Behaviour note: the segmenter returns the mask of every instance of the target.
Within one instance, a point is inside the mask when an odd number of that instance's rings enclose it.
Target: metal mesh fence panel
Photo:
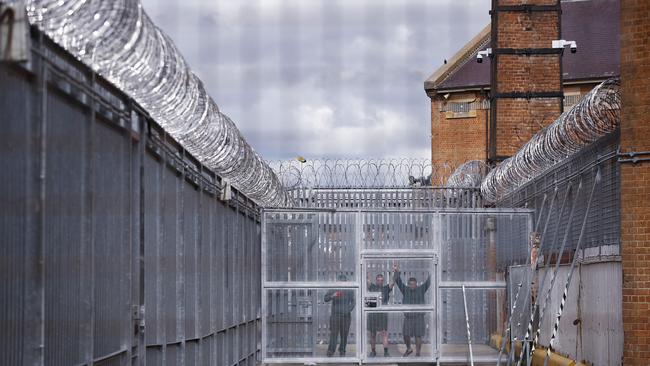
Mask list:
[[[599,170],[601,175],[601,181],[595,191],[588,217],[582,247],[589,248],[613,245],[620,246],[620,190],[619,167],[616,159],[620,133],[615,132],[586,147],[572,157],[550,169],[497,203],[497,207],[525,207],[535,209],[535,221],[542,219],[540,229],[549,225],[545,240],[549,240],[543,245],[547,250],[544,255],[554,255],[559,247],[556,241],[561,241],[566,227],[572,203],[575,199],[574,225],[569,226],[569,239],[565,250],[569,253],[575,250],[581,227],[580,223],[585,214],[591,187]],[[517,248],[508,264],[524,263],[526,259],[526,252]],[[555,204],[551,208],[550,201],[555,189],[559,190]],[[573,187],[565,202],[568,187]],[[567,205],[560,216],[561,209],[563,202]],[[546,224],[546,216],[551,209],[548,224]],[[545,195],[546,202],[543,207]],[[556,242],[552,243],[554,237]]]
[[[0,285],[0,323],[6,326],[0,337],[0,364],[44,364],[151,365],[210,364],[227,365],[254,364],[260,355],[260,241],[259,206],[236,190],[222,200],[223,181],[189,154],[127,97],[35,31],[32,63],[0,65],[0,103],[3,113],[0,165],[3,169],[0,190],[5,207],[0,218],[0,235],[4,244],[0,250],[0,267],[7,280]]]

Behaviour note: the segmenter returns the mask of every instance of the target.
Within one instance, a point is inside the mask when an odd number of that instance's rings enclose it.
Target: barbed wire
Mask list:
[[[199,160],[260,205],[279,207],[289,205],[289,199],[277,176],[245,140],[231,119],[222,113],[212,98],[208,95],[202,82],[190,69],[187,63],[170,38],[153,23],[138,0],[89,1],[85,0],[27,0],[27,9],[30,22],[38,27],[56,42],[134,99],[171,135]]]
[[[512,157],[504,161],[487,175],[481,185],[481,191],[484,198],[489,202],[495,202],[520,186],[534,178],[550,167],[574,154],[587,145],[616,130],[620,123],[620,112],[621,100],[619,79],[611,79],[599,84],[567,112],[563,113],[559,118],[536,134]]]
[[[394,159],[313,159],[301,161],[297,160],[281,160],[269,162],[283,184],[287,189],[308,188],[376,188],[430,186],[442,186],[447,176],[452,173],[454,165],[450,163],[443,163],[432,165],[431,160],[423,159],[398,158]]]
[[[483,161],[477,160],[470,160],[459,166],[448,178],[446,186],[452,188],[472,188],[479,187],[491,168]]]

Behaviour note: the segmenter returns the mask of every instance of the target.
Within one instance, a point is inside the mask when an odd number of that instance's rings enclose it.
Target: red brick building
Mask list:
[[[513,154],[537,131],[557,118],[563,110],[569,108],[597,84],[620,73],[619,17],[620,5],[618,0],[562,1],[560,18],[559,11],[523,13],[507,12],[501,15],[495,27],[488,25],[425,81],[425,90],[431,101],[432,160],[434,164],[445,162],[458,165],[468,160],[487,160],[498,161]],[[553,39],[577,41],[578,53],[570,53],[568,47],[563,54],[526,54],[527,50],[549,48]],[[507,54],[483,58],[483,63],[476,62],[478,52],[488,48],[495,42],[499,48],[512,50]],[[494,107],[489,99],[497,95],[491,91],[491,70],[497,79],[500,98]],[[555,1],[539,0],[534,4],[555,3]],[[493,65],[494,57],[499,57],[498,65]]]
[[[621,68],[622,110],[620,151],[626,154],[632,153],[636,160],[629,158],[621,163],[621,246],[623,277],[623,291],[624,365],[650,365],[650,116],[650,0],[621,0]]]

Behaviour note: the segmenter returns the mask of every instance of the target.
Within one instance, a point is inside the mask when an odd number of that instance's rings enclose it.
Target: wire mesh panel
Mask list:
[[[429,305],[434,303],[433,295],[435,283],[434,262],[434,258],[405,258],[387,254],[382,258],[364,258],[363,263],[366,280],[366,294],[373,293],[381,295],[379,307],[396,307],[410,305]],[[411,294],[410,287],[419,288],[417,295]]]
[[[380,252],[374,251],[361,257],[366,280],[363,290],[363,316],[366,338],[362,356],[368,363],[379,357],[385,361],[432,361],[437,354],[437,331],[435,330],[436,284],[435,257],[432,250],[426,252],[420,251],[420,255],[399,253],[384,250]]]
[[[504,310],[506,306],[505,302],[506,296],[505,289],[467,289],[466,298],[472,344],[480,344],[489,345],[491,336],[498,333],[498,330],[507,319]],[[441,289],[441,309],[442,321],[441,328],[442,332],[441,345],[467,345],[467,330],[464,307],[462,288]],[[442,352],[444,357],[444,346]]]
[[[548,223],[549,229],[547,234],[549,238],[555,236],[555,231],[560,230],[560,241],[568,224],[568,216],[576,196],[574,217],[582,218],[585,214],[590,191],[597,173],[600,172],[601,180],[594,193],[589,212],[582,247],[619,246],[620,232],[620,177],[619,166],[616,159],[620,137],[618,131],[606,136],[584,148],[574,155],[549,169],[541,175],[520,187],[496,204],[500,207],[526,207],[535,209],[535,220],[543,219],[541,223],[545,223],[548,210],[552,210]],[[566,249],[567,253],[575,250],[581,228],[580,219],[570,225],[569,238]],[[511,264],[525,260],[525,253],[516,252],[509,262]],[[554,207],[550,207],[550,202],[556,188],[558,192]],[[562,204],[565,203],[565,208],[560,216]],[[570,186],[572,190],[567,197],[566,193]],[[558,252],[559,245],[550,254]],[[543,206],[545,196],[546,201]]]
[[[267,340],[266,357],[287,359],[298,358],[323,358],[327,357],[340,358],[349,357],[356,358],[357,353],[356,349],[358,341],[356,308],[358,296],[358,290],[349,288],[322,288],[318,289],[279,289],[266,291],[267,303],[266,326],[266,336]]]
[[[494,280],[497,272],[503,272],[507,264],[514,263],[525,263],[528,251],[528,234],[531,229],[531,214],[526,212],[516,213],[491,213],[487,211],[472,213],[442,213],[440,223],[441,239],[440,244],[441,266],[441,281],[481,281]]]
[[[357,252],[355,243],[356,237],[356,215],[347,213],[343,214],[321,213],[274,213],[266,215],[266,244],[267,254],[266,281],[307,282],[311,281],[326,282],[356,281],[356,260]],[[346,279],[340,279],[344,275]]]
[[[363,250],[387,251],[390,250],[433,250],[433,214],[413,212],[406,213],[392,212],[369,212],[362,215],[362,236]]]
[[[486,211],[441,213],[439,218],[440,286],[439,305],[440,316],[441,360],[462,362],[469,361],[468,326],[470,331],[472,345],[481,346],[476,348],[483,360],[496,361],[497,352],[490,344],[492,335],[502,333],[509,313],[503,264],[511,261],[512,252],[520,252],[527,253],[528,236],[532,227],[532,216],[530,211]],[[463,285],[468,289],[463,291]]]
[[[370,363],[379,359],[394,362],[394,358],[400,361],[411,362],[418,359],[425,360],[433,360],[437,354],[436,333],[434,326],[434,314],[430,311],[377,312],[367,310],[364,314],[367,334],[366,341],[366,352],[365,359]]]

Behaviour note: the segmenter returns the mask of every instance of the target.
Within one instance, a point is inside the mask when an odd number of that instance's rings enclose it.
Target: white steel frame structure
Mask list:
[[[261,361],[265,364],[298,363],[308,364],[313,363],[412,363],[416,362],[446,364],[450,363],[467,362],[472,358],[475,363],[497,363],[498,349],[488,354],[470,354],[470,345],[455,345],[455,352],[447,352],[443,339],[442,326],[441,295],[443,291],[457,291],[462,295],[478,290],[505,291],[508,285],[502,280],[444,280],[440,263],[443,219],[447,215],[466,215],[477,218],[494,217],[519,217],[526,220],[525,231],[519,236],[527,238],[533,229],[533,209],[476,208],[470,209],[456,208],[442,208],[433,210],[341,209],[267,209],[262,211],[262,305],[262,330]],[[322,291],[334,289],[352,290],[355,294],[356,304],[352,315],[356,347],[345,357],[304,356],[290,357],[269,357],[269,332],[268,316],[270,309],[268,294],[272,291],[300,289]],[[343,214],[353,216],[355,231],[348,244],[353,247],[355,268],[352,280],[347,282],[314,280],[306,281],[274,281],[268,276],[271,263],[269,261],[270,250],[268,232],[269,216],[278,214],[295,215],[332,215]],[[375,260],[429,260],[429,272],[431,276],[431,284],[426,304],[418,305],[391,304],[372,308],[364,306],[364,300],[368,294],[365,280],[368,273],[368,262]],[[409,312],[424,312],[430,314],[428,323],[431,348],[426,356],[417,358],[411,357],[406,358],[396,354],[388,358],[380,357],[368,358],[369,353],[366,328],[368,315],[379,312],[391,314]],[[429,248],[415,248],[404,249],[399,247],[376,249],[365,247],[362,235],[365,219],[374,214],[389,214],[398,216],[419,215],[431,220],[429,239],[433,245]],[[466,319],[469,332],[469,314],[463,312],[463,333]],[[460,298],[466,301],[464,296]]]

